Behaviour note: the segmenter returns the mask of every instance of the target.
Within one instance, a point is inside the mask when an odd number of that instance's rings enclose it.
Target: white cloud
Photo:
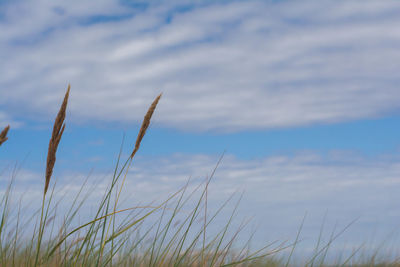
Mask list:
[[[49,119],[54,116],[68,81],[72,84],[71,103],[71,119],[75,121],[129,122],[141,119],[144,111],[158,92],[163,91],[164,97],[156,114],[158,122],[163,125],[193,131],[217,130],[226,131],[288,127],[318,123],[329,123],[381,116],[396,111],[400,104],[400,92],[397,87],[398,81],[400,34],[398,13],[400,5],[397,1],[364,1],[362,5],[355,1],[317,1],[273,3],[252,1],[217,4],[195,4],[179,11],[178,7],[190,5],[185,3],[151,5],[143,10],[103,0],[94,6],[90,1],[59,3],[44,1],[7,3],[0,21],[0,66],[3,72],[0,78],[0,102],[13,117],[29,114],[30,119]],[[122,17],[114,21],[89,24],[96,16]]]
[[[0,129],[2,129],[6,126],[8,125],[12,125],[13,129],[15,127],[19,127],[23,124],[22,123],[17,121],[10,118],[7,113],[3,112],[0,109]]]

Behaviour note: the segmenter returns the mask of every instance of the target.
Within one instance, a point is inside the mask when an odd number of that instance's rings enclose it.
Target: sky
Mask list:
[[[42,193],[47,148],[54,120],[67,87],[71,84],[65,131],[60,144],[53,178],[59,186],[75,190],[74,186],[66,187],[70,181],[90,174],[93,180],[111,176],[122,143],[125,158],[131,152],[143,115],[159,92],[163,94],[128,178],[125,190],[141,201],[150,201],[177,189],[190,177],[198,181],[210,175],[220,156],[225,153],[210,187],[211,200],[227,199],[234,192],[244,192],[239,217],[251,217],[259,232],[254,242],[258,244],[269,239],[293,239],[306,213],[302,237],[310,242],[316,240],[322,225],[326,223],[326,239],[334,229],[341,229],[353,220],[358,219],[337,242],[338,248],[355,248],[365,243],[373,248],[384,241],[393,249],[400,248],[396,230],[400,223],[399,203],[400,177],[400,85],[400,1],[284,1],[103,1],[14,1],[2,0],[0,6],[0,128],[10,125],[9,140],[0,148],[0,181],[4,186],[12,175],[15,164],[19,166],[17,178],[17,192],[32,192],[26,196],[30,202]]]

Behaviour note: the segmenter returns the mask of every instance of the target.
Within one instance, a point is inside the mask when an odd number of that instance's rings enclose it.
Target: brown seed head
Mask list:
[[[0,134],[0,146],[6,141],[8,140],[7,134],[10,128],[10,126],[9,125],[5,127]]]
[[[64,123],[66,110],[70,89],[70,85],[69,85],[62,104],[55,120],[52,135],[49,144],[47,159],[46,170],[45,183],[44,194],[46,194],[53,171],[56,159],[56,154],[58,146],[65,128],[65,124]]]
[[[140,144],[150,124],[150,121],[156,107],[162,95],[163,94],[161,94],[156,97],[156,98],[152,103],[147,112],[142,123],[141,127],[136,140],[135,147],[130,157],[133,158],[140,146]]]

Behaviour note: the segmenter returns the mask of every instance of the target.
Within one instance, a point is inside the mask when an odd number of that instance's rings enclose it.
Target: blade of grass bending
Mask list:
[[[206,233],[207,217],[208,199],[208,184],[207,182],[205,189],[204,211],[204,215],[203,232],[203,239],[201,255],[201,261],[203,266],[205,266],[204,255],[206,239]],[[207,179],[208,181],[208,176]]]
[[[332,231],[327,245],[323,250],[324,252],[320,260],[319,267],[320,265],[320,267],[324,265],[325,260],[328,254],[328,250],[330,249],[330,245],[332,244],[333,237],[334,237],[337,225],[337,222],[336,222]]]
[[[199,199],[193,212],[193,214],[186,230],[184,234],[179,243],[180,243],[180,245],[178,251],[174,254],[178,255],[176,256],[176,260],[178,260],[178,263],[175,263],[174,266],[178,266],[180,263],[182,258],[180,259],[178,258],[182,249],[188,233],[194,221],[194,219],[198,216],[197,211],[200,206],[204,196],[205,196],[205,192],[204,189]],[[221,162],[225,152],[223,152],[223,153],[220,157],[216,165],[213,170],[211,175],[206,184],[206,188],[207,187],[214,175],[218,167]]]
[[[123,212],[135,209],[142,208],[153,208],[153,211],[150,212],[152,213],[160,208],[168,201],[177,195],[183,189],[181,189],[168,198],[168,199],[156,207],[143,206],[141,207],[135,207],[121,210],[102,216],[82,225],[76,228],[70,232],[59,241],[53,248],[50,252],[48,256],[51,256],[60,245],[70,236],[81,229],[105,218],[114,215],[114,214]],[[106,241],[108,242],[111,240],[109,239]],[[143,217],[148,215],[147,214],[143,216]]]
[[[45,196],[43,193],[42,201],[41,214],[40,218],[40,222],[38,231],[39,231],[38,235],[37,250],[35,260],[35,265],[36,267],[39,262],[39,258],[41,246],[42,241],[45,227],[48,216],[49,209],[54,193],[55,186],[54,188],[53,186],[46,208],[45,207]],[[45,212],[44,214],[44,210],[46,210]]]
[[[107,214],[107,213],[104,209],[104,205],[111,200],[110,199],[110,198],[114,188],[120,177],[130,160],[130,158],[128,158],[124,163],[121,168],[121,169],[117,175],[113,177],[110,187],[103,198],[101,202],[94,218],[95,219],[99,218],[100,214]],[[90,241],[89,238],[94,234],[93,231],[97,231],[98,230],[94,230],[95,224],[91,224],[93,225],[90,225],[89,229],[80,247],[75,253],[76,253],[78,258],[81,253],[85,244]],[[94,243],[94,239],[92,243]]]
[[[5,228],[6,223],[8,218],[9,212],[9,203],[10,193],[12,188],[13,182],[13,180],[11,180],[7,187],[7,188],[1,202],[1,205],[3,205],[3,209],[1,217],[0,228],[0,258],[3,263],[4,258],[5,258],[3,254],[3,241],[2,243],[3,237],[3,231]]]
[[[201,229],[197,234],[188,249],[189,249],[194,246],[196,241],[200,239],[203,233],[205,227],[206,229],[214,220],[222,210],[223,210],[233,197],[234,195],[232,194],[218,209],[211,217],[209,221],[207,222],[206,226]],[[219,233],[205,248],[206,250],[215,242],[216,242],[219,236]],[[189,219],[191,215],[193,212],[189,214],[189,215],[182,224],[182,225],[177,232],[180,231]],[[173,240],[169,241],[172,242]],[[176,254],[176,251],[175,253],[172,254]]]
[[[310,263],[310,262],[314,261],[316,257],[332,244],[333,241],[335,240],[342,234],[353,224],[360,218],[358,217],[352,221],[347,225],[337,234],[329,240],[328,244],[327,244],[319,250],[319,252],[314,255],[310,261],[308,261],[306,265],[309,265]]]
[[[305,213],[304,218],[303,216],[302,222],[299,229],[294,243],[288,258],[286,263],[285,267],[288,267],[289,264],[292,256],[297,244],[303,227],[304,223],[307,213]]]
[[[142,221],[149,216],[162,207],[162,205],[161,205],[157,207],[156,207],[151,211],[147,213],[147,214],[130,224],[126,226],[121,230],[115,234],[114,234],[107,239],[105,243],[107,243],[111,241],[119,236],[125,232],[138,223]]]
[[[111,245],[110,256],[111,254],[110,262],[111,267],[113,264],[112,260],[113,258],[114,242],[115,241],[112,241]],[[111,218],[114,220],[112,220],[113,226],[113,230],[112,228],[113,234],[115,231],[115,221],[116,223],[115,217]],[[124,133],[122,144],[120,150],[120,154],[122,154],[122,150],[125,137],[125,135]],[[118,166],[120,160],[118,157],[117,166]],[[114,174],[115,175],[117,171],[117,169],[116,167]],[[105,228],[106,223],[105,221],[104,226]],[[117,251],[120,249],[118,248],[116,251]],[[117,189],[118,191],[118,188]]]
[[[275,241],[268,245],[267,245],[253,253],[251,255],[244,259],[239,261],[233,262],[219,266],[222,267],[235,266],[239,264],[251,261],[258,259],[264,258],[268,256],[273,255],[290,247],[294,245],[289,245],[284,247],[278,248],[262,255],[256,256],[258,254],[266,249],[275,243],[277,242]]]
[[[314,254],[315,253],[317,253],[322,239],[323,232],[326,219],[327,215],[327,210],[324,215],[322,223],[319,234],[315,250]],[[314,267],[314,262],[315,258],[311,263],[311,266],[309,267]]]
[[[56,249],[70,236],[80,230],[90,225],[107,217],[111,216],[116,213],[121,213],[127,211],[129,211],[135,209],[139,209],[151,208],[155,209],[159,207],[147,206],[137,206],[135,207],[129,208],[117,211],[100,217],[95,219],[76,228],[67,234],[62,238],[60,240],[53,248],[49,253],[47,256],[49,257],[52,256]]]
[[[250,248],[251,242],[253,239],[256,232],[254,229],[247,239],[246,243],[242,246],[242,248],[238,253],[236,257],[233,259],[239,259],[243,258],[244,255],[248,255],[249,251],[251,251]]]
[[[233,245],[239,235],[246,226],[248,226],[250,219],[246,221],[242,221],[241,225],[239,227],[229,241],[222,249],[221,251],[225,252],[224,253],[224,254],[221,260],[220,259],[221,264],[224,263],[226,258],[228,257],[229,253],[231,253]]]
[[[157,255],[154,261],[154,266],[156,266],[155,264],[157,263],[159,258],[160,258],[160,253],[162,248],[168,232],[171,226],[173,220],[176,216],[176,215],[181,209],[186,202],[188,200],[182,202],[183,196],[184,196],[190,181],[190,177],[183,188],[182,192],[176,204],[172,214],[171,215],[169,220],[162,230],[163,234],[160,244],[158,245],[158,249],[156,255]]]
[[[341,267],[345,267],[349,265],[346,265],[359,251],[364,245],[363,245],[359,247],[354,251],[353,252],[343,263],[341,266]]]
[[[151,119],[153,114],[162,95],[163,94],[159,94],[150,106],[144,118],[140,129],[135,143],[135,146],[130,156],[130,160],[127,168],[126,169],[124,177],[122,181],[121,186],[116,199],[114,207],[114,211],[116,210],[120,196],[123,187],[129,170],[132,162],[135,155],[139,149],[143,138],[150,124]]]
[[[197,212],[199,209],[200,205],[202,201],[203,194],[202,194],[194,209],[191,213],[190,220],[183,235],[179,241],[178,245],[179,249],[174,253],[176,256],[176,258],[174,266],[179,266],[180,263],[185,254],[180,258],[179,257],[180,254],[185,242],[187,236],[189,231],[191,228],[193,223],[197,217],[199,213]]]
[[[222,264],[224,262],[225,258],[230,250],[231,247],[233,243],[238,235],[244,228],[248,223],[249,222],[243,222],[239,227],[239,228],[235,233],[231,239],[224,247],[221,251],[225,251],[224,255],[220,261],[221,263],[219,264]],[[192,262],[190,263],[194,264],[200,256],[200,258],[204,255],[200,255],[208,249],[211,248],[214,243],[218,241],[216,240],[220,240],[223,232],[223,230],[216,235],[216,236],[203,250],[200,254],[194,257],[192,257]],[[204,259],[201,259],[204,267],[205,264]],[[199,237],[201,235],[201,231],[200,233]],[[209,265],[212,266],[212,264]],[[233,197],[234,193],[232,196]]]
[[[225,226],[222,235],[216,248],[211,262],[211,266],[213,265],[216,260],[217,255],[219,251],[219,249],[223,241],[229,227],[233,219],[233,218],[237,211],[239,203],[241,200],[243,196],[243,194],[242,194],[239,199],[229,219],[227,224]]]
[[[155,255],[153,254],[155,253],[157,238],[158,240],[160,233],[161,235],[161,226],[166,212],[168,203],[167,202],[162,211],[162,213],[159,219],[158,220],[156,232],[152,242],[150,255],[149,264],[147,265],[152,266],[153,259]]]
[[[195,242],[198,240],[199,240],[203,233],[204,229],[206,229],[214,220],[222,210],[222,209],[226,207],[226,206],[230,201],[233,198],[234,194],[232,194],[220,207],[214,214],[210,219],[205,226],[204,225],[200,231],[199,231],[194,239],[190,245],[185,253],[189,251],[187,250],[195,246]],[[215,236],[205,247],[202,252],[207,250],[210,248],[221,239],[221,237],[223,234],[223,230],[216,234]],[[202,255],[198,255],[198,257],[204,256]],[[202,260],[204,264],[204,259],[202,259]],[[209,265],[212,266],[212,264]]]
[[[104,248],[104,239],[106,235],[105,230],[106,228],[107,218],[105,218],[103,224],[101,236],[100,244],[102,244],[99,255],[97,261],[97,265],[99,265],[100,259],[102,257]],[[114,178],[118,176],[116,176],[118,169],[122,153],[125,138],[125,134],[124,133],[122,140],[119,153],[118,154],[117,161],[114,169],[113,180],[114,182]],[[105,213],[107,214],[109,211],[110,198],[109,198],[106,206]]]
[[[19,202],[18,209],[17,219],[16,226],[14,242],[14,245],[12,255],[12,266],[16,266],[15,262],[15,258],[17,250],[18,236],[19,238],[18,232],[19,234],[20,221],[20,217],[21,207],[22,197],[21,197]]]
[[[166,247],[160,257],[161,259],[161,264],[159,265],[163,265],[170,250],[172,246],[178,235],[185,225],[188,222],[192,215],[194,211],[192,211],[185,219],[181,224],[178,229],[168,243]],[[217,216],[227,204],[233,196],[233,195],[225,201],[214,214],[207,223],[206,227],[214,221],[214,220]],[[184,202],[185,203],[189,200],[192,195],[197,191],[200,186],[200,184],[189,196]],[[195,238],[195,240],[201,237],[202,233],[202,231],[200,231]],[[171,255],[176,255],[176,250],[175,252]],[[184,205],[183,203],[182,206]]]
[[[137,240],[136,242],[132,244],[132,245],[128,251],[126,251],[126,255],[131,255],[136,248],[140,245],[145,238],[150,232],[151,229],[149,229],[144,235],[140,236],[139,235],[136,231],[137,237],[134,239]],[[122,266],[132,266],[130,265],[123,265],[124,262],[131,259],[128,257],[126,257],[122,260],[123,261],[118,263]],[[134,228],[133,231],[139,229],[143,223],[142,221],[141,223]]]
[[[115,251],[111,254],[109,259],[104,262],[104,266],[108,265],[107,264],[112,262],[112,259],[125,243],[129,237],[130,236],[128,236],[125,241],[121,243]],[[130,252],[131,252],[139,246],[139,245],[146,237],[151,232],[152,228],[149,228],[143,236],[141,237],[140,238],[130,250]],[[118,263],[121,264],[123,266],[121,262]]]

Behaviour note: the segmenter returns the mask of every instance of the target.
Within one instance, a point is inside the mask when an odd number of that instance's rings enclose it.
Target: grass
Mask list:
[[[8,140],[7,135],[8,132],[10,128],[9,124],[8,126],[5,127],[0,134],[0,146],[5,142]]]
[[[293,254],[300,240],[302,224],[294,243],[271,242],[255,252],[250,249],[251,236],[242,244],[238,243],[238,239],[247,223],[242,224],[235,230],[232,225],[239,202],[235,206],[233,211],[219,231],[210,235],[210,227],[232,199],[228,200],[211,214],[208,208],[208,189],[222,158],[217,163],[211,175],[202,183],[192,188],[189,181],[161,202],[121,209],[119,203],[127,175],[132,165],[135,156],[150,124],[151,118],[161,98],[161,93],[151,104],[144,118],[131,154],[127,159],[122,160],[122,146],[110,181],[90,218],[82,224],[79,214],[88,214],[85,202],[91,193],[98,189],[91,188],[87,191],[85,182],[80,187],[68,208],[63,214],[59,214],[59,207],[68,195],[60,195],[55,182],[50,187],[53,170],[55,166],[57,149],[64,132],[66,112],[70,90],[69,85],[55,121],[49,144],[41,205],[32,216],[27,218],[23,214],[24,208],[21,204],[15,205],[13,193],[16,176],[13,175],[0,202],[1,213],[0,224],[0,266],[175,266],[255,266],[297,266]],[[320,236],[313,256],[304,263],[305,266],[328,266],[325,262],[326,256],[333,241],[348,228],[347,227],[337,234],[333,234],[327,244],[322,244]],[[333,266],[400,266],[398,262],[377,261],[375,255],[365,260],[356,260],[355,256],[357,252]],[[7,135],[10,128],[8,125],[0,134],[0,145],[7,141]],[[287,256],[282,256],[281,252],[287,252]]]

